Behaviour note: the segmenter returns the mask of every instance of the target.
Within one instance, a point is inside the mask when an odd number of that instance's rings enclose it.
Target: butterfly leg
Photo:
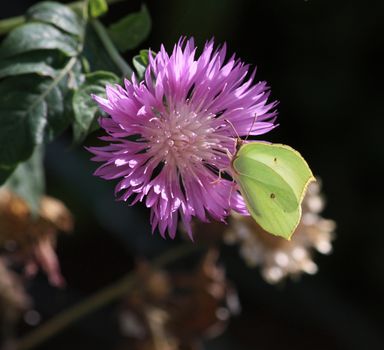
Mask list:
[[[228,200],[228,206],[231,210],[231,201],[234,189],[235,191],[236,189],[236,185],[233,179],[232,184],[232,186],[231,186],[229,195]]]
[[[222,174],[223,170],[219,169],[219,171],[218,178],[215,180],[211,182],[211,184],[215,184],[219,183],[222,179]]]

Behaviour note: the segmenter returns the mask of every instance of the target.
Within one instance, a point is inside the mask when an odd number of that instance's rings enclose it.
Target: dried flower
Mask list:
[[[158,226],[160,234],[164,237],[167,230],[170,237],[175,237],[178,219],[180,217],[190,237],[192,233],[190,223],[193,216],[205,222],[212,218],[222,222],[232,209],[244,214],[246,210],[242,197],[235,189],[232,181],[224,179],[217,181],[219,171],[228,169],[230,165],[229,152],[234,153],[236,135],[261,135],[272,129],[276,113],[273,109],[276,103],[268,103],[269,92],[265,82],[252,83],[256,72],[247,77],[249,67],[233,56],[226,61],[226,46],[215,50],[213,40],[206,44],[201,55],[197,57],[194,41],[181,39],[169,56],[163,46],[155,57],[149,56],[150,61],[145,73],[144,81],[138,83],[133,75],[132,81],[125,80],[125,86],[106,86],[107,98],[94,97],[101,107],[111,117],[99,119],[100,126],[110,135],[100,138],[110,144],[103,147],[89,147],[90,151],[95,154],[93,160],[105,163],[94,173],[107,180],[121,178],[116,187],[116,193],[121,192],[119,199],[125,201],[132,198],[132,204],[142,200],[151,211],[151,223],[153,230]]]
[[[196,271],[192,274],[185,274],[177,276],[173,279],[175,287],[188,292],[180,296],[175,296],[172,300],[171,316],[169,326],[172,331],[183,344],[188,343],[198,339],[214,337],[222,333],[228,323],[230,316],[240,313],[240,304],[235,290],[226,278],[224,268],[218,264],[219,252],[214,249],[210,249],[204,257]]]
[[[120,314],[120,325],[122,334],[127,338],[127,344],[126,348],[137,350],[154,350],[158,349],[171,350],[176,350],[175,344],[175,340],[165,327],[169,319],[169,315],[167,309],[168,300],[172,298],[172,286],[168,273],[162,270],[155,270],[146,262],[140,261],[136,269],[137,282],[124,300],[123,310]],[[125,348],[124,345],[119,348]]]
[[[137,268],[137,276],[138,280],[135,286],[126,297],[120,319],[121,330],[127,339],[126,343],[118,349],[151,350],[161,349],[166,350],[199,349],[197,345],[203,337],[214,337],[223,331],[231,315],[239,312],[239,304],[236,292],[227,280],[223,269],[217,265],[218,251],[211,249],[203,258],[197,268],[193,271],[172,273],[153,269],[148,264],[140,263]]]
[[[13,261],[21,261],[25,266],[25,271],[27,275],[32,276],[37,272],[40,266],[47,275],[51,284],[57,286],[63,286],[64,280],[61,274],[58,260],[55,252],[56,236],[58,230],[66,232],[72,230],[73,222],[71,214],[64,204],[56,199],[46,196],[42,198],[38,217],[33,217],[27,204],[23,199],[5,188],[0,189],[0,248],[7,252],[4,256]]]
[[[289,275],[293,276],[298,275],[303,272],[313,274],[317,272],[317,266],[312,259],[313,249],[321,253],[326,254],[330,253],[332,249],[331,242],[334,237],[333,233],[335,225],[334,221],[325,219],[320,216],[324,203],[320,193],[320,184],[318,182],[310,184],[302,205],[303,213],[301,221],[290,241],[271,235],[263,230],[249,217],[245,217],[237,215],[233,215],[230,226],[225,233],[225,241],[230,244],[236,243],[240,244],[240,252],[246,262],[250,266],[260,266],[263,277],[270,283],[275,283]]]

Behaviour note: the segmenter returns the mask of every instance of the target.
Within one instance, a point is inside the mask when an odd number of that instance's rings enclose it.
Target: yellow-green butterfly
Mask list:
[[[301,219],[301,204],[308,184],[315,179],[308,165],[302,156],[295,150],[287,145],[279,144],[271,144],[257,141],[244,144],[244,141],[238,140],[237,151],[231,161],[232,175],[239,187],[248,209],[255,221],[265,230],[274,235],[290,239]]]

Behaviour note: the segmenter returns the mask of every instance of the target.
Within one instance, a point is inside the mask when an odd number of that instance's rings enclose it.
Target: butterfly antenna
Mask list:
[[[248,133],[245,139],[243,140],[247,141],[248,137],[250,136],[250,132],[251,132],[253,128],[258,116],[257,116],[256,112],[255,114],[250,128],[248,131]]]
[[[228,123],[232,128],[236,135],[239,140],[240,138],[240,137],[236,129],[231,121],[227,119],[224,119],[226,123]]]

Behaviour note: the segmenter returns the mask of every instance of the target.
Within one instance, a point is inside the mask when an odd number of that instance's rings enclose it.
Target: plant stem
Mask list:
[[[17,350],[30,350],[56,335],[72,324],[91,313],[105,306],[126,294],[134,284],[136,280],[136,274],[132,272],[113,284],[96,293],[85,300],[80,302],[69,309],[65,310],[22,338],[17,344]],[[160,268],[194,252],[200,247],[193,244],[184,244],[166,252],[155,259],[152,264],[152,268]]]
[[[121,56],[120,54],[110,39],[108,34],[105,28],[101,22],[95,19],[90,22],[91,23],[109,55],[112,60],[120,70],[124,77],[132,78],[133,71],[132,69]]]
[[[25,22],[25,16],[16,16],[18,17],[13,17],[1,20],[0,21],[0,35],[4,34],[10,31],[14,28],[21,25]]]

